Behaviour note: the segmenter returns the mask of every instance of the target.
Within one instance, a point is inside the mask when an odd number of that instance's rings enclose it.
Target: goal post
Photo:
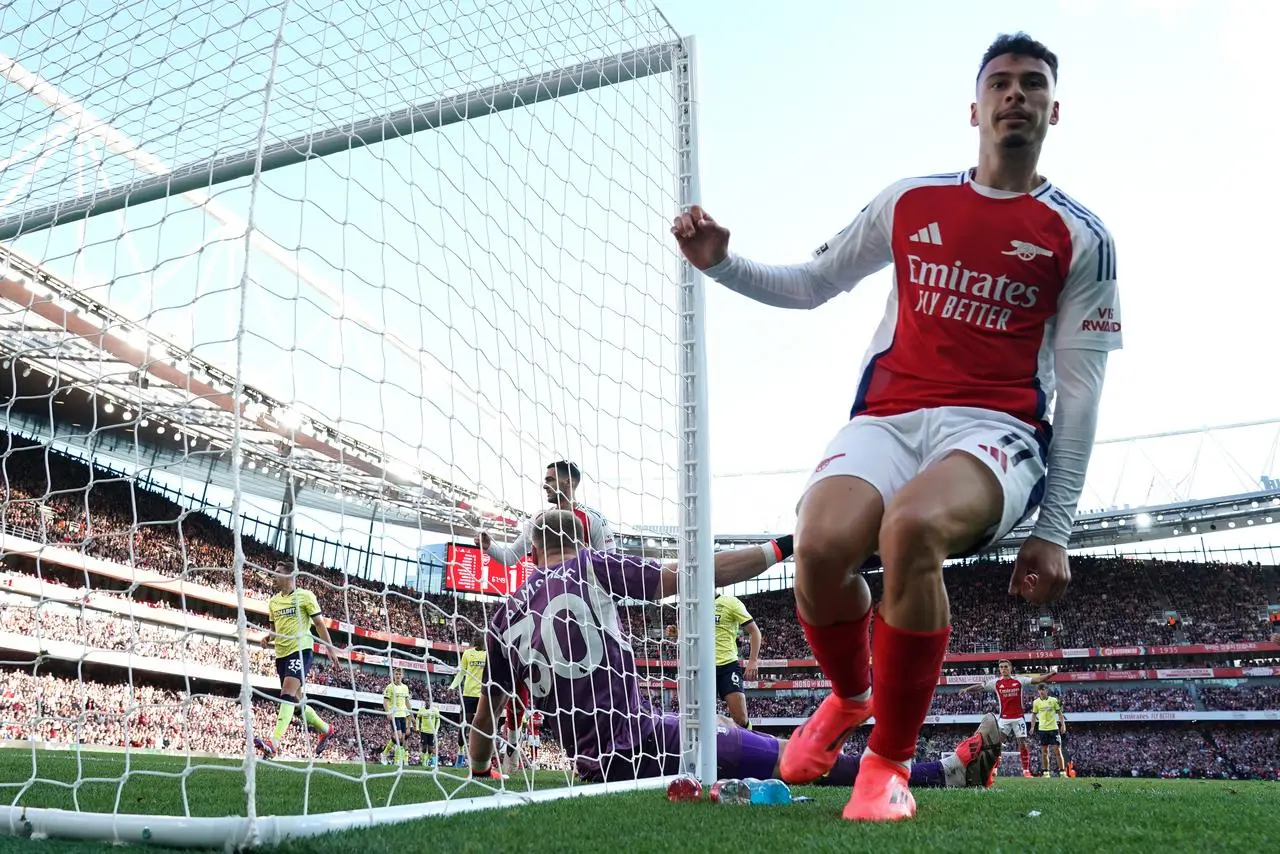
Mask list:
[[[0,835],[223,849],[493,807],[662,787],[675,772],[715,780],[714,589],[702,276],[675,250],[669,219],[699,200],[696,51],[649,2],[548,4],[267,0],[248,13],[202,4],[119,0],[108,15],[84,0],[51,0],[0,21],[0,117],[15,131],[0,150],[0,612]],[[571,603],[576,627],[541,653],[494,629],[500,607],[532,571],[523,554],[506,566],[475,546],[480,533],[509,544],[561,489],[589,526],[598,510],[624,555],[680,561],[677,594],[662,602],[590,595]],[[473,654],[508,649],[516,662],[567,673],[588,669],[637,689],[654,730],[627,743],[587,735],[592,693],[563,700],[549,721],[518,683],[493,735],[505,777],[472,781],[465,763],[479,683],[496,678]],[[599,637],[619,652],[592,659]]]
[[[715,674],[714,602],[715,593],[710,504],[711,489],[704,319],[704,277],[684,258],[680,261],[681,341],[681,441],[679,462],[682,493],[681,572],[679,590],[679,612],[687,628],[679,654],[681,708],[689,710],[683,719],[686,770],[693,772],[708,786],[716,780],[716,686],[713,679],[698,674]],[[698,149],[698,111],[695,38],[687,37],[676,57],[677,103],[677,133],[680,207],[685,210],[701,201]]]

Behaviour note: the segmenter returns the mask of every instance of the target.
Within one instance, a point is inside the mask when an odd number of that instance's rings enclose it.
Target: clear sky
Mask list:
[[[228,224],[173,199],[24,240],[20,247],[210,359],[229,365],[242,322],[246,378],[409,461],[522,507],[538,507],[542,465],[559,455],[579,459],[587,473],[587,498],[621,523],[674,522],[676,299],[668,286],[676,258],[665,225],[674,205],[669,76],[265,174],[253,199],[254,225],[287,249],[290,265],[251,249],[242,320],[243,224],[251,205],[248,181],[218,188],[218,202],[241,218]],[[1130,0],[1032,3],[672,0],[661,7],[675,29],[699,39],[702,201],[733,233],[733,249],[761,261],[801,261],[892,180],[972,166],[977,138],[967,119],[979,57],[995,34],[1024,28],[1060,54],[1062,119],[1046,143],[1042,172],[1106,221],[1117,240],[1126,348],[1112,357],[1099,435],[1122,436],[1280,415],[1270,363],[1279,281],[1269,257],[1280,179],[1271,167],[1280,124],[1264,83],[1274,71],[1267,3]],[[660,22],[635,1],[588,4],[571,21],[517,14],[522,3],[453,3],[455,21],[393,2],[291,3],[267,142],[543,67],[663,38]],[[93,0],[22,28],[12,15],[0,21],[0,45],[173,165],[253,144],[276,23],[268,6],[252,17],[160,12],[140,1],[131,17]],[[889,279],[884,273],[813,313],[770,309],[708,284],[707,308],[712,470],[720,475],[809,469],[847,415],[863,351],[882,312]],[[1242,491],[1277,473],[1275,427],[1098,451],[1083,506],[1100,507]],[[712,502],[715,529],[738,532],[787,529],[804,474],[717,477]],[[44,165],[36,202],[139,177],[145,171],[93,144],[64,143]],[[23,123],[15,149],[60,126],[9,87],[0,114]],[[4,209],[19,171],[0,174]],[[83,173],[94,157],[106,160],[100,175]],[[365,522],[342,521],[362,543]]]

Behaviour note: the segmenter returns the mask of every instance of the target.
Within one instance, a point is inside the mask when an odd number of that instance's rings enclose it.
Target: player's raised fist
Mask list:
[[[671,229],[684,256],[698,269],[704,270],[721,262],[727,257],[730,232],[718,223],[698,205],[694,205],[686,212],[679,214],[673,221]]]
[[[1025,540],[1017,556],[1009,587],[1009,595],[1019,595],[1031,604],[1044,604],[1056,601],[1064,595],[1071,579],[1067,549],[1034,536]]]

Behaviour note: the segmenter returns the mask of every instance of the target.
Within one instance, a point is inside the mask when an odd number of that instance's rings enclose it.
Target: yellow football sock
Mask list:
[[[277,741],[283,738],[289,724],[293,717],[295,709],[295,704],[291,702],[283,701],[279,705],[277,722],[273,734],[273,739]]]
[[[323,732],[327,730],[327,725],[314,709],[308,705],[303,708],[303,716],[308,726],[319,732]]]

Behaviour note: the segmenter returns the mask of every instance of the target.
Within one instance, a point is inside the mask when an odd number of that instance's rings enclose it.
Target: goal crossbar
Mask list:
[[[682,47],[678,41],[637,49],[502,83],[312,133],[304,134],[266,146],[261,153],[261,172],[269,171],[486,116],[533,104],[670,72]],[[83,194],[65,203],[56,203],[0,218],[0,242],[34,232],[254,175],[258,153],[257,148],[219,158],[186,165],[109,191]]]

